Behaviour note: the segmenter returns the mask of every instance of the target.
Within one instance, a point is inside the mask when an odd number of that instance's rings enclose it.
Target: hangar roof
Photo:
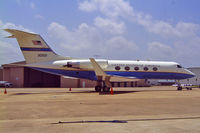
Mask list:
[[[24,67],[19,65],[22,65],[27,63],[24,61],[19,61],[21,62],[16,62],[8,64],[3,64],[2,66],[3,68],[8,67]]]

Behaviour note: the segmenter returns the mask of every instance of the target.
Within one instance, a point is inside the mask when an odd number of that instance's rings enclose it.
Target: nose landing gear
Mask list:
[[[189,84],[180,84],[179,80],[177,83],[177,90],[180,91],[184,89],[188,90],[192,90],[192,88],[193,86]]]
[[[182,91],[180,90],[184,89],[180,86],[178,86],[177,89],[178,91]]]

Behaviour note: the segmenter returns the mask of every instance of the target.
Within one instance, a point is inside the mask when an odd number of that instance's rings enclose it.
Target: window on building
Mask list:
[[[118,82],[118,87],[120,87],[120,82]]]
[[[127,82],[124,82],[124,87],[127,87]]]

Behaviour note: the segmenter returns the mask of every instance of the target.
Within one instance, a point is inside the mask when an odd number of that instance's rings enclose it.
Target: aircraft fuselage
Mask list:
[[[111,75],[125,77],[131,77],[139,79],[175,79],[179,80],[180,79],[184,79],[194,77],[194,74],[186,69],[180,66],[178,63],[174,62],[170,62],[150,61],[140,61],[118,60],[112,60],[96,59],[96,61],[101,67],[105,72],[106,74]],[[84,78],[92,80],[97,80],[96,76],[94,72],[93,67],[89,59],[76,59],[72,60],[61,60],[31,64],[30,67],[31,67],[38,70],[59,75],[74,77],[79,78]]]

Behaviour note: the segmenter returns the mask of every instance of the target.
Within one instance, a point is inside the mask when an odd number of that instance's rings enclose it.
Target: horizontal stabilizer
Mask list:
[[[18,30],[14,29],[3,29],[13,35],[13,37],[17,38],[15,37],[20,36],[22,36],[27,35],[25,36],[30,36],[30,37],[34,35],[35,36],[37,36],[37,34],[32,33]]]
[[[13,35],[5,37],[6,38],[17,38]]]

